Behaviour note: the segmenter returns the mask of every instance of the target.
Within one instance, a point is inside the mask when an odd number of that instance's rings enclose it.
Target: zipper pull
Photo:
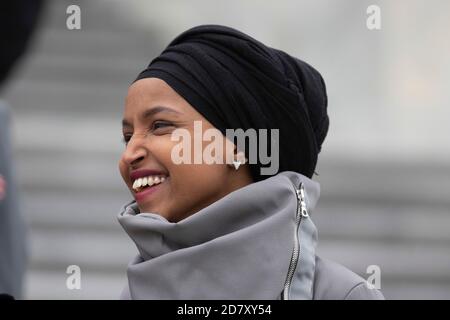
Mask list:
[[[300,189],[296,189],[297,197],[300,204],[300,212],[302,216],[303,217],[308,218],[309,216],[307,209],[305,197],[305,192],[303,183],[300,183]]]

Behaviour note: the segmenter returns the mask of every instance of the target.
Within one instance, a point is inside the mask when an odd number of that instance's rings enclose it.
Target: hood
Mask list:
[[[128,285],[125,289],[122,298],[143,299],[280,299],[290,277],[294,284],[288,288],[298,298],[311,298],[314,269],[314,260],[317,231],[309,216],[299,223],[298,215],[300,202],[296,191],[302,183],[305,191],[305,205],[310,215],[319,197],[320,188],[318,183],[298,173],[287,171],[236,190],[194,214],[176,223],[170,222],[156,213],[141,213],[134,201],[124,206],[117,218],[124,229],[135,243],[139,253],[129,264],[127,269]],[[294,253],[296,246],[300,254],[296,259]]]

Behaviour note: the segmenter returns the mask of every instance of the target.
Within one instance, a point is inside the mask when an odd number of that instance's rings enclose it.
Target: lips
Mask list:
[[[164,183],[160,184],[149,187],[144,188],[139,191],[134,193],[134,197],[137,202],[140,203],[148,202],[151,198],[153,194],[162,188],[166,184]]]
[[[146,169],[141,170],[137,170],[130,173],[130,178],[132,183],[132,190],[134,191],[134,195],[137,202],[141,202],[147,199],[148,196],[159,189],[161,184],[163,184],[168,178],[168,174],[162,171],[156,170]]]

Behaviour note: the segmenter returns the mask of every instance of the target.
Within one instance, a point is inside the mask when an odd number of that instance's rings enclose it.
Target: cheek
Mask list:
[[[202,159],[202,164],[174,164],[170,157],[172,149],[180,143],[178,142],[171,142],[171,148],[167,151],[168,157],[168,162],[170,162],[170,168],[168,168],[171,173],[174,191],[176,191],[184,197],[190,196],[190,201],[194,202],[197,199],[214,197],[214,195],[218,195],[223,190],[229,171],[225,162],[226,155],[225,154],[227,150],[233,150],[234,145],[225,138],[219,142],[222,147],[222,159],[221,163],[206,164],[203,156],[208,156],[207,147],[213,142],[209,141],[203,141],[201,150],[196,150],[193,131],[190,130],[191,137],[190,146],[191,147],[190,154],[191,161],[193,162],[196,154]],[[204,124],[204,130],[215,129],[209,125]],[[225,149],[228,144],[229,149]]]
[[[210,165],[206,164],[189,165],[183,164],[181,165],[176,165],[173,170],[174,174],[172,176],[173,189],[174,193],[192,204],[203,201],[203,199],[207,199],[214,198],[221,193],[221,191],[226,183],[226,174],[227,172],[223,165],[214,164]]]
[[[123,160],[122,158],[120,159],[119,160],[118,165],[119,171],[125,183],[127,183],[127,182],[129,178],[128,173],[128,169],[126,164]]]
[[[224,179],[226,172],[222,166],[218,165],[211,165],[201,164],[193,165],[181,164],[175,166],[171,177],[170,188],[170,195],[165,205],[166,214],[174,221],[178,221],[191,215],[214,202],[222,196],[225,183]]]
[[[147,163],[156,163],[160,166],[167,170],[170,176],[174,175],[172,171],[178,167],[172,160],[171,155],[173,147],[176,145],[176,142],[170,141],[170,138],[164,137],[165,138],[159,137],[158,138],[154,137],[154,139],[148,143],[147,148],[149,152],[149,159],[146,159]]]
[[[180,144],[179,142],[160,137],[154,137],[153,141],[149,142],[148,147],[149,153],[151,157],[167,170],[170,176],[170,183],[162,205],[168,216],[175,215],[173,216],[182,215],[194,208],[197,210],[205,205],[207,205],[219,198],[225,188],[227,176],[229,172],[226,164],[175,164],[172,160],[171,156],[173,148]],[[194,156],[193,140],[191,143],[191,157],[192,161]]]
[[[210,142],[203,142],[203,146],[201,150],[196,150],[193,139],[190,142],[190,163],[175,163],[172,159],[172,151],[174,149],[175,157],[179,157],[180,142],[174,141],[153,145],[154,153],[155,157],[164,165],[169,172],[172,180],[174,191],[181,191],[184,193],[186,190],[191,193],[197,190],[214,189],[215,184],[219,185],[223,179],[226,172],[226,166],[223,159],[221,164],[216,163],[210,164],[206,164],[202,156],[202,152]],[[194,165],[195,153],[198,152],[201,158],[202,163]]]

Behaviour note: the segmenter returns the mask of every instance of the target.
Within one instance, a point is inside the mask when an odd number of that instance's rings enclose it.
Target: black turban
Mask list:
[[[279,171],[295,171],[311,178],[314,172],[321,145],[328,131],[329,121],[327,114],[327,97],[325,84],[320,74],[308,64],[282,51],[270,47],[235,29],[218,25],[201,25],[190,29],[177,36],[158,57],[152,60],[147,68],[139,74],[136,80],[153,77],[162,79],[188,102],[211,123],[225,135],[227,129],[269,129],[279,129]],[[261,163],[249,165],[254,179],[258,181],[268,177],[260,174]],[[248,160],[248,147],[245,154]]]

